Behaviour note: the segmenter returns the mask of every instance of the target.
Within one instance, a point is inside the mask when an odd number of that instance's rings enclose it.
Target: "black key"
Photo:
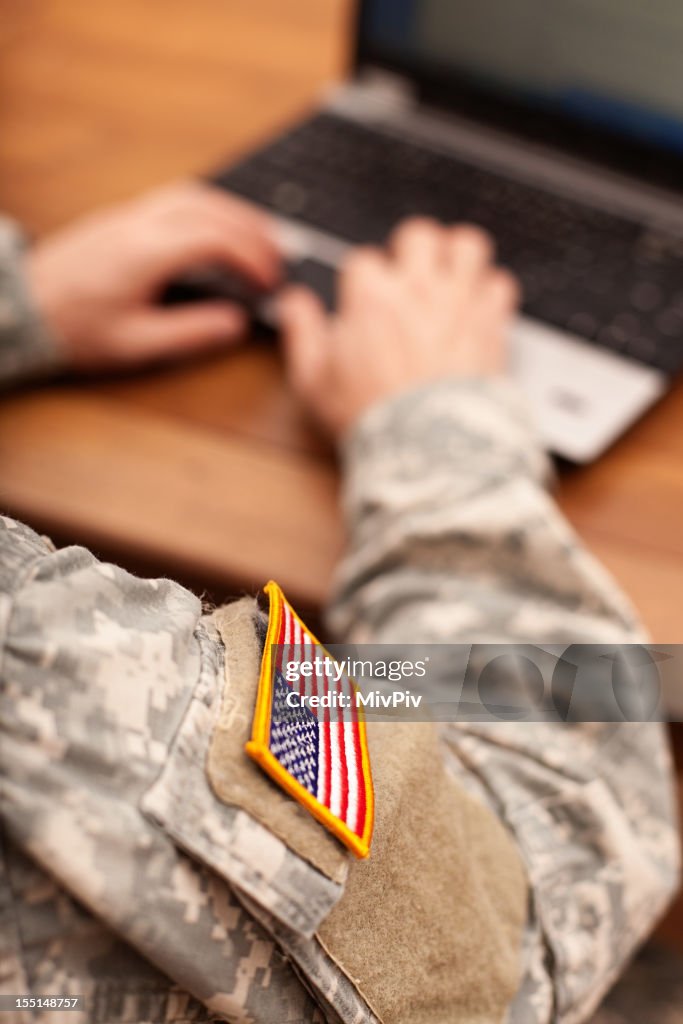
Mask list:
[[[312,259],[305,259],[298,262],[289,264],[287,270],[287,277],[290,282],[306,285],[318,294],[328,311],[333,311],[336,304],[336,282],[337,274],[336,269]]]

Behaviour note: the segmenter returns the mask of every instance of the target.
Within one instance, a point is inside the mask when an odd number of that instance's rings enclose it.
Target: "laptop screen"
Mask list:
[[[611,134],[683,155],[683,0],[365,0],[361,16],[360,52],[395,66],[417,69],[445,78],[453,77],[489,95],[609,130]]]

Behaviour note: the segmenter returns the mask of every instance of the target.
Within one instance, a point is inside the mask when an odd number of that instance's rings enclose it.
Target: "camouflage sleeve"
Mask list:
[[[632,642],[643,635],[632,610],[604,569],[586,552],[548,495],[551,471],[514,389],[503,380],[442,381],[370,411],[347,442],[345,507],[351,537],[328,620],[338,637],[354,642],[473,642],[592,643]],[[450,724],[441,727],[452,770],[495,809],[515,836],[524,857],[532,891],[525,955],[525,977],[508,1018],[515,1024],[571,1023],[585,1020],[669,900],[677,885],[679,861],[669,750],[659,724]]]
[[[213,1012],[212,1019],[322,1021],[321,1013],[268,933],[241,905],[237,890],[270,915],[305,932],[316,927],[303,914],[324,914],[342,892],[247,813],[217,800],[203,772],[207,745],[224,680],[224,649],[196,597],[170,580],[141,580],[75,546],[58,550],[27,527],[0,516],[0,862],[4,828],[12,849],[17,848],[115,934]],[[184,838],[145,811],[145,802],[176,763],[184,770],[175,792],[179,807],[188,809]],[[116,984],[102,976],[104,960],[93,950],[92,970],[76,990],[109,1010],[86,1020],[152,1019],[127,1007],[114,1011]],[[37,944],[19,952],[36,988],[61,978],[58,965],[71,938],[66,929],[37,967],[33,962]],[[76,960],[88,966],[82,947]],[[17,915],[26,918],[21,900]]]
[[[14,382],[44,374],[54,369],[59,363],[58,350],[46,326],[41,320],[32,302],[22,270],[21,261],[24,248],[24,238],[18,226],[8,219],[0,217],[0,389]]]

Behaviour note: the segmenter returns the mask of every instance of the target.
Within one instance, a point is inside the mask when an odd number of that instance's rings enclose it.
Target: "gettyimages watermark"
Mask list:
[[[285,685],[280,688],[280,714],[296,716],[307,712],[331,722],[347,720],[349,711],[362,714],[367,721],[402,720],[449,722],[618,722],[683,721],[683,645],[580,645],[485,644],[467,645],[329,645],[325,648],[292,644],[271,646],[272,673]]]

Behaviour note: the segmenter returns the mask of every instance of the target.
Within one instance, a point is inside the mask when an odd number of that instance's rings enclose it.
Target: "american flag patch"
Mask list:
[[[357,686],[346,674],[331,670],[332,658],[299,618],[276,583],[270,581],[264,589],[270,600],[268,627],[263,654],[251,739],[245,750],[285,791],[299,802],[358,857],[367,857],[370,851],[374,809],[372,782],[365,726],[361,710],[356,705]],[[334,707],[310,706],[310,697],[321,698],[329,693]],[[303,663],[307,664],[310,676],[300,672]]]

